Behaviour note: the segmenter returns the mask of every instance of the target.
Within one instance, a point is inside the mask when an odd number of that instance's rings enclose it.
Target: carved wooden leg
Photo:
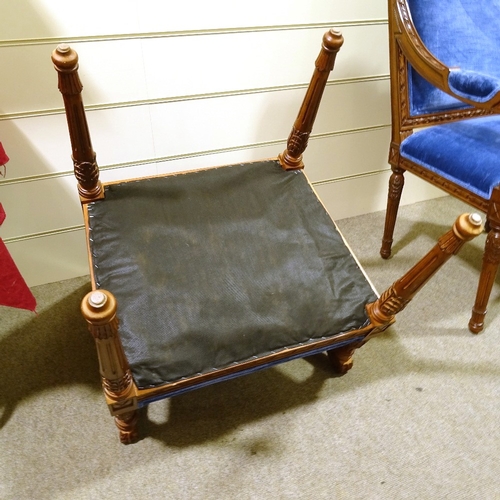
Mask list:
[[[404,170],[394,165],[392,167],[393,172],[390,178],[389,185],[385,225],[380,254],[385,260],[390,257],[393,240],[393,235],[398,211],[402,192],[404,185]]]
[[[285,151],[279,155],[279,160],[283,169],[288,170],[302,169],[304,166],[302,159],[302,154],[307,147],[308,141],[319,107],[320,103],[327,81],[329,75],[334,66],[336,56],[344,41],[341,33],[334,30],[329,30],[324,36],[321,50],[315,64],[315,69],[297,117],[295,121],[287,142],[287,147]]]
[[[138,412],[139,411],[135,410],[130,412],[115,416],[115,423],[118,429],[121,443],[126,444],[130,444],[135,443],[138,439]]]
[[[73,154],[74,171],[78,184],[78,190],[81,202],[85,203],[99,199],[104,198],[104,191],[99,178],[99,170],[96,160],[96,155],[93,149],[81,93],[83,88],[78,73],[78,54],[66,44],[61,44],[52,52],[52,60],[58,73],[58,85],[63,97]]]
[[[127,444],[137,440],[137,390],[118,334],[118,320],[116,316],[117,305],[114,297],[111,293],[104,290],[89,292],[83,300],[81,306],[82,313],[88,324],[89,329],[95,341],[98,356],[101,379],[109,410],[114,417],[116,424],[120,431],[120,438],[122,442]]]
[[[469,328],[472,333],[478,333],[482,331],[484,327],[484,319],[487,311],[487,307],[490,295],[496,276],[500,261],[500,231],[492,229],[488,232],[482,266],[475,303],[472,310],[472,314],[469,323]]]
[[[450,257],[458,252],[465,242],[470,240],[480,234],[483,229],[481,218],[478,214],[463,214],[456,221],[452,229],[442,236],[434,247],[412,268],[389,288],[374,302],[367,305],[366,309],[372,324],[376,326],[375,332],[385,326],[410,302],[415,295],[429,280]],[[369,338],[371,334],[364,339]]]
[[[353,357],[355,350],[360,346],[356,343],[354,347],[353,344],[349,344],[349,345],[337,348],[332,349],[327,351],[327,355],[335,373],[342,375],[346,374],[353,366]]]

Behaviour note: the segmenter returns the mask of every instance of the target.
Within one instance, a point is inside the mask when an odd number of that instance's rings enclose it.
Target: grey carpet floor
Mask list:
[[[387,332],[372,340],[357,353],[353,369],[345,377],[333,377],[323,356],[293,361],[280,366],[151,405],[142,418],[143,441],[129,447],[120,444],[101,392],[93,343],[79,315],[79,301],[90,286],[86,277],[35,287],[39,314],[0,308],[0,499],[296,499],[500,499],[500,347],[500,290],[497,282],[493,290],[485,333],[475,336],[468,332],[467,324],[475,293],[484,242],[483,234],[446,265],[411,303]],[[379,292],[392,283],[434,244],[436,240],[467,207],[448,197],[402,207],[398,221],[393,258],[384,262],[378,255],[384,213],[378,213],[337,221]]]

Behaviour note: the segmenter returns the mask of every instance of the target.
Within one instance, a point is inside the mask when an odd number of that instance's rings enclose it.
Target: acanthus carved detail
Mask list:
[[[287,151],[291,157],[298,158],[303,153],[307,146],[310,133],[308,132],[301,132],[294,127],[288,139],[287,146]]]
[[[105,391],[112,396],[116,397],[125,392],[129,390],[133,383],[133,378],[130,369],[127,369],[124,375],[116,380],[111,380],[102,376],[102,383]]]
[[[484,258],[484,262],[495,265],[500,263],[500,233],[490,230],[487,237],[485,250],[483,260]]]
[[[92,162],[74,162],[74,173],[77,180],[79,184],[85,189],[89,191],[96,187],[99,179],[99,170],[95,160]]]
[[[404,184],[404,175],[400,172],[393,172],[390,179],[388,196],[390,200],[391,199],[399,200],[401,196],[402,191]]]
[[[404,299],[395,293],[394,287],[390,287],[389,289],[384,292],[378,301],[379,309],[382,313],[388,317],[390,317],[398,313],[403,310],[410,301],[410,299]]]

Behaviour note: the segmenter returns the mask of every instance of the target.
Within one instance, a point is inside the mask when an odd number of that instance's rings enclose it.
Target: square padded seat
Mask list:
[[[135,381],[139,388],[157,387],[169,382],[224,368],[236,362],[263,357],[272,352],[361,328],[368,323],[365,305],[378,297],[302,171],[283,171],[277,159],[107,185],[105,189],[105,201],[94,201],[87,206],[92,266],[96,285],[112,292],[117,299],[121,341]]]
[[[436,245],[379,298],[304,174],[303,157],[324,90],[344,37],[333,29],[324,34],[313,74],[284,150],[277,158],[202,170],[102,184],[90,136],[81,94],[77,53],[64,43],[51,54],[64,102],[70,134],[74,170],[87,231],[92,290],[82,299],[81,312],[95,341],[102,384],[108,407],[118,429],[122,444],[139,440],[139,410],[152,402],[280,363],[325,351],[333,371],[342,375],[352,368],[354,351],[394,323],[395,317],[435,273],[465,242],[482,232],[481,219],[464,213]]]
[[[402,157],[416,163],[471,192],[485,199],[489,199],[495,186],[500,185],[500,116],[488,116],[438,125],[420,130],[402,141],[400,150]],[[481,154],[470,154],[471,150]]]

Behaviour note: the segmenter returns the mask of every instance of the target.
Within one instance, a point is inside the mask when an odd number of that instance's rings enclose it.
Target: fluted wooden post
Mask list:
[[[500,186],[496,186],[493,190],[490,199],[487,217],[488,227],[489,231],[486,240],[482,266],[474,305],[469,323],[469,328],[472,333],[478,333],[482,331],[484,327],[484,322],[491,291],[494,284],[500,263]]]
[[[120,438],[123,443],[127,444],[137,440],[137,408],[136,389],[118,334],[118,321],[116,315],[117,306],[115,298],[111,293],[104,290],[92,291],[84,297],[81,307],[83,315],[88,324],[89,330],[94,338],[97,350],[102,383],[110,412],[115,418],[115,422],[120,432]]]
[[[465,242],[471,240],[482,232],[483,228],[481,217],[477,214],[462,214],[456,221],[452,229],[441,237],[435,247],[401,278],[382,294],[380,298],[367,306],[367,312],[373,324],[377,326],[383,326],[391,322],[396,314],[401,311],[427,282],[450,257],[458,252]]]
[[[326,33],[323,38],[322,48],[315,64],[315,69],[305,97],[287,142],[287,148],[279,157],[280,165],[286,170],[291,170],[303,168],[302,154],[306,149],[324,90],[330,73],[334,66],[336,56],[342,45],[344,40],[341,33],[332,29]]]
[[[83,88],[78,75],[78,54],[66,44],[61,44],[52,52],[52,60],[58,73],[58,86],[63,97],[72,148],[72,154],[75,176],[78,182],[78,190],[82,204],[104,197],[102,186],[99,180],[99,170],[96,161],[96,155],[93,150],[81,94]]]

